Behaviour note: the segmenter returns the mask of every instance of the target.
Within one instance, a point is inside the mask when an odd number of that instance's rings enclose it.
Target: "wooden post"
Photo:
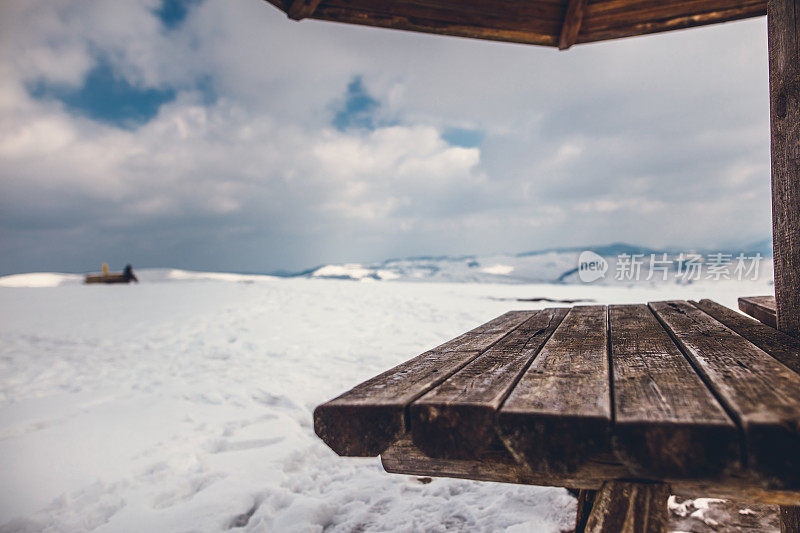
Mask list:
[[[596,497],[597,491],[585,489],[578,490],[577,502],[576,521],[574,533],[584,533],[588,519],[590,515]]]
[[[800,25],[800,0],[768,0],[768,27],[771,145],[772,195],[775,290],[778,329],[795,336],[800,335]],[[784,533],[800,532],[800,507],[781,506],[781,528]]]
[[[666,533],[668,521],[667,501],[669,494],[669,486],[662,483],[640,483],[615,480],[605,482],[597,495],[584,531],[588,533]]]
[[[587,2],[587,0],[569,0],[565,16],[563,21],[558,44],[560,50],[566,50],[576,43],[582,22]]]
[[[771,143],[772,199],[775,289],[778,329],[794,335],[800,333],[800,59],[798,18],[800,7],[799,0],[768,0],[768,32],[769,54]]]

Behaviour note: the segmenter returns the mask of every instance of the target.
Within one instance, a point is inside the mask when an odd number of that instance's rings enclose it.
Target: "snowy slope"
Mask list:
[[[77,284],[83,282],[83,276],[79,274],[70,274],[50,272],[38,272],[34,273],[15,274],[0,277],[0,287],[54,287],[62,285]]]
[[[0,287],[0,487],[0,531],[223,531],[235,524],[252,531],[558,531],[572,527],[575,501],[564,490],[440,479],[424,485],[414,478],[383,473],[378,459],[338,458],[312,432],[313,407],[379,372],[510,309],[541,307],[553,304],[518,302],[517,298],[593,299],[599,302],[637,302],[668,298],[713,298],[735,307],[736,295],[764,293],[771,289],[766,282],[738,283],[728,282],[629,288],[604,286],[410,283],[349,283],[331,280],[228,276],[202,276],[168,273],[160,281],[123,286],[84,286],[77,283],[45,288]]]
[[[273,279],[273,276],[253,274],[246,274],[215,272],[203,272],[161,268],[136,270],[135,272],[140,282],[149,283],[158,282],[193,281],[218,281],[248,283]],[[66,285],[78,285],[83,283],[84,275],[80,274],[45,272],[17,274],[0,277],[0,287],[54,287]]]

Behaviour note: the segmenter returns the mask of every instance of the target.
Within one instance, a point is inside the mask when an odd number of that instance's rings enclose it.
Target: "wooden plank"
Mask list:
[[[414,402],[410,408],[411,433],[415,444],[431,457],[456,458],[469,458],[478,456],[486,449],[499,442],[496,432],[497,410],[529,364],[568,312],[568,308],[555,309],[551,308],[539,311],[514,331],[441,384]]]
[[[564,487],[597,490],[605,480],[620,478],[634,478],[633,474],[609,452],[594,455],[583,461],[581,465],[570,473],[559,473],[534,470],[516,461],[506,448],[486,450],[478,459],[451,459],[431,458],[423,452],[414,444],[409,436],[405,436],[396,442],[381,454],[381,461],[386,472],[439,477],[447,477],[509,483]]]
[[[613,0],[588,2],[584,0],[542,0],[526,2],[507,0],[465,0],[461,2],[453,0],[324,0],[311,12],[302,4],[291,14],[297,18],[309,16],[317,19],[438,34],[552,46],[565,46],[572,42],[582,43],[678,29],[764,15],[767,4],[765,0],[689,0],[665,2],[658,0]],[[292,11],[283,0],[267,0],[285,11]],[[563,16],[570,6],[571,1],[574,5],[570,17]],[[582,24],[576,24],[580,16],[582,10]],[[304,3],[317,0],[299,0]]]
[[[314,426],[316,434],[339,455],[354,456],[376,456],[406,431],[406,406],[464,366],[531,317],[534,311],[512,311],[412,359],[365,382],[336,398],[317,407],[314,412]]]
[[[584,16],[584,21],[578,40],[579,44],[609,40],[677,30],[762,16],[767,12],[762,2],[761,5],[749,5],[704,13],[687,14],[656,20],[643,20],[625,25],[614,25],[607,27],[601,24],[597,24],[588,14]]]
[[[564,50],[568,49],[576,43],[584,15],[587,0],[569,0],[566,12],[562,26],[558,46],[560,50]]]
[[[776,301],[774,295],[765,295],[763,296],[758,296],[744,297],[744,298],[769,311],[776,314]]]
[[[597,495],[586,525],[585,533],[666,533],[668,521],[667,499],[670,493],[669,486],[662,483],[639,483],[613,480],[605,483]]]
[[[564,474],[532,470],[516,462],[506,450],[490,450],[479,459],[461,460],[430,458],[415,446],[409,437],[404,437],[396,442],[381,454],[381,461],[386,472],[408,475],[442,477],[545,486],[566,487],[589,490],[599,490],[604,481],[614,479],[635,480],[636,476],[611,453],[602,453],[591,457],[572,473]],[[800,491],[789,491],[767,490],[756,480],[748,477],[742,473],[732,473],[730,477],[715,481],[695,480],[666,480],[676,495],[694,498],[699,496],[778,504],[800,504]]]
[[[740,310],[748,315],[773,328],[777,328],[777,319],[776,304],[774,296],[757,296],[753,297],[739,297],[738,304]]]
[[[769,0],[768,5],[768,33],[770,96],[771,152],[773,234],[773,259],[778,329],[793,335],[800,334],[800,85],[800,7],[798,0]]]
[[[322,3],[315,13],[314,18],[323,20],[425,33],[434,33],[462,37],[529,44],[555,46],[557,42],[558,21],[537,21],[532,28],[518,29],[507,29],[468,24],[463,24],[422,19],[401,15],[396,15],[366,12],[354,12],[349,9]],[[539,27],[547,25],[547,29]]]
[[[502,440],[516,459],[532,467],[536,465],[555,472],[567,472],[575,470],[588,455],[610,447],[611,406],[607,344],[607,309],[603,306],[579,306],[572,309],[520,380],[500,410],[499,425]]]
[[[287,13],[289,17],[294,20],[300,20],[312,16],[320,3],[321,0],[293,0],[289,8]]]
[[[737,427],[646,305],[609,306],[610,346],[613,375],[614,426],[613,441],[615,454],[638,475],[655,479],[671,478],[719,478],[726,472],[740,467],[741,452]]]
[[[585,22],[590,25],[591,30],[620,28],[647,23],[664,23],[670,20],[687,17],[693,17],[697,18],[695,25],[710,21],[725,21],[730,16],[730,12],[739,10],[751,13],[766,14],[767,4],[766,0],[739,0],[734,2],[727,0],[686,0],[679,2],[665,2],[661,0],[608,0],[591,2],[587,7],[585,17]]]
[[[738,424],[743,429],[746,446],[746,468],[761,477],[766,486],[773,488],[800,488],[800,411],[800,376],[763,351],[704,312],[686,302],[652,302],[650,306]]]
[[[691,302],[695,305],[782,363],[796,372],[800,373],[800,340],[775,329],[710,300],[705,299],[698,302]]]
[[[456,2],[419,0],[397,0],[377,2],[373,0],[326,0],[323,4],[324,8],[342,8],[352,12],[364,14],[368,13],[372,16],[393,16],[426,23],[432,25],[447,26],[451,25],[503,30],[558,32],[564,19],[565,5],[561,0],[557,2],[523,2],[503,0],[488,2],[484,0],[465,0]]]

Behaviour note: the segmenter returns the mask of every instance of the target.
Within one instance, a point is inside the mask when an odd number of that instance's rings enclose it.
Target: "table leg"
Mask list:
[[[584,533],[586,526],[589,517],[598,491],[585,489],[580,489],[577,496],[578,500],[577,504],[576,521],[574,533]]]
[[[780,508],[780,515],[781,533],[800,533],[800,506],[782,506]]]
[[[667,501],[669,494],[669,485],[661,483],[640,483],[615,480],[605,482],[596,495],[593,507],[586,523],[585,533],[666,533],[668,521]]]

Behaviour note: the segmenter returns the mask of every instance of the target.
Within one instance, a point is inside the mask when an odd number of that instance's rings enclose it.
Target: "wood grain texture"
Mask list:
[[[483,0],[444,1],[412,0],[397,0],[377,2],[373,0],[327,0],[322,4],[326,9],[336,7],[359,13],[369,13],[375,15],[404,17],[443,24],[467,25],[498,30],[536,31],[545,30],[549,32],[559,29],[564,18],[566,4],[561,1],[511,2],[507,0],[498,0],[490,2]],[[513,10],[514,17],[507,16],[508,10]]]
[[[577,506],[574,533],[584,533],[586,529],[586,525],[596,498],[597,492],[594,490],[580,489],[577,498]]]
[[[740,297],[738,300],[739,309],[743,312],[761,322],[773,328],[777,328],[777,317],[775,296],[755,296],[753,297]]]
[[[593,456],[582,462],[579,468],[568,474],[547,472],[540,469],[535,471],[516,461],[505,448],[487,450],[478,459],[451,459],[431,458],[414,445],[409,437],[405,436],[381,453],[381,461],[386,472],[439,477],[445,477],[509,483],[565,487],[580,489],[598,489],[606,479],[631,478],[633,474],[609,452]]]
[[[768,33],[770,97],[772,201],[773,227],[773,258],[778,329],[793,335],[800,333],[800,8],[797,0],[770,0],[768,4]]]
[[[609,307],[610,345],[613,376],[614,421],[613,441],[615,454],[638,475],[655,479],[674,477],[715,478],[740,467],[741,452],[737,427],[646,305],[627,305]]]
[[[574,306],[520,380],[500,410],[499,425],[502,440],[518,461],[554,472],[569,472],[575,470],[587,456],[599,451],[610,449],[611,406],[607,344],[607,310],[605,306]]]
[[[524,2],[509,0],[380,0],[322,0],[309,16],[317,19],[429,33],[552,46],[565,46],[569,43],[584,43],[711,24],[766,14],[767,4],[765,0],[686,0],[665,2],[658,0],[535,0]],[[284,11],[292,10],[284,0],[267,0]]]
[[[585,528],[586,533],[666,533],[668,521],[667,499],[670,493],[669,485],[661,483],[642,483],[613,480],[604,483],[597,495]]]
[[[338,397],[317,407],[314,412],[314,428],[317,435],[339,455],[352,456],[376,456],[406,431],[406,406],[443,381],[527,320],[533,315],[533,311],[512,311],[377,376],[357,386]]]
[[[773,225],[773,257],[776,303],[776,328],[788,334],[800,337],[800,211],[800,151],[797,146],[800,141],[800,74],[800,11],[797,0],[769,0],[768,5],[768,33],[770,97],[772,203]],[[781,507],[781,528],[784,533],[800,531],[800,507]]]
[[[511,333],[435,388],[411,404],[409,414],[412,436],[416,445],[431,457],[456,458],[470,458],[481,454],[485,449],[500,443],[496,431],[497,410],[529,364],[569,311],[565,308],[557,309],[540,310]]]
[[[269,3],[281,10],[288,13],[289,5],[291,0],[265,0]]]
[[[765,15],[767,6],[764,0],[751,0],[732,2],[724,0],[692,0],[681,2],[665,2],[658,0],[647,0],[631,2],[630,0],[608,0],[610,1],[592,2],[587,6],[579,42],[584,42],[652,33]]]
[[[765,15],[765,7],[763,1],[755,5],[749,5],[705,13],[686,14],[653,21],[643,20],[628,25],[607,27],[601,24],[596,24],[586,15],[583,27],[578,39],[578,44],[588,43],[643,35],[684,29],[723,22],[738,20]]]
[[[748,470],[760,476],[765,485],[772,488],[800,488],[800,411],[800,376],[757,347],[710,316],[687,302],[651,302],[650,307],[669,331],[731,415],[743,429],[746,448],[746,466]]]
[[[355,12],[347,8],[322,3],[316,11],[314,18],[331,21],[401,30],[489,40],[550,46],[556,46],[561,20],[532,19],[527,28],[506,28],[506,24],[494,26],[488,26],[419,18],[407,15],[365,12]]]
[[[779,511],[781,529],[781,533],[795,533],[800,532],[800,507],[796,506],[789,506],[781,505]]]
[[[800,114],[800,8],[798,0],[768,0],[768,34],[770,97],[772,213],[773,217],[773,257],[776,309],[776,328],[788,334],[800,337]],[[781,527],[784,532],[800,532],[800,508],[781,508]]]
[[[588,0],[569,0],[567,6],[566,12],[562,26],[558,46],[560,50],[567,50],[577,42],[578,36],[583,19],[585,10]]]
[[[289,17],[294,20],[300,20],[312,16],[320,3],[320,0],[292,0],[287,13]]]
[[[460,460],[430,458],[415,446],[409,437],[403,437],[381,454],[381,461],[386,472],[408,475],[442,477],[496,482],[563,487],[591,490],[599,490],[605,481],[614,479],[635,480],[636,476],[611,453],[598,454],[583,462],[580,468],[569,474],[562,474],[533,470],[516,462],[506,450],[489,450],[480,459]],[[800,491],[767,490],[755,479],[737,473],[721,480],[708,481],[700,480],[663,480],[669,483],[674,494],[689,498],[701,496],[776,504],[800,504]]]
[[[696,306],[776,359],[796,372],[800,374],[800,340],[735,311],[705,298],[699,302],[691,302]]]

